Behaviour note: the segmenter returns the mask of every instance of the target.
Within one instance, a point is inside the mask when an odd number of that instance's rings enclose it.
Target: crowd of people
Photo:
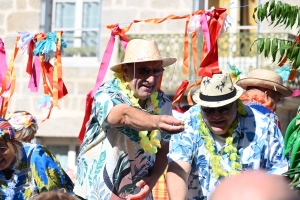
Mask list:
[[[208,199],[215,200],[223,199],[232,200],[256,199],[260,200],[277,199],[293,200],[298,199],[296,192],[290,189],[288,180],[283,175],[288,171],[289,161],[284,155],[284,144],[278,117],[275,113],[277,104],[282,97],[290,96],[292,92],[282,84],[282,78],[277,74],[269,70],[259,69],[251,71],[249,76],[234,83],[228,73],[215,74],[211,77],[203,77],[200,86],[193,95],[195,106],[189,106],[185,113],[172,117],[172,100],[158,88],[165,68],[176,62],[176,58],[162,57],[155,41],[132,39],[127,44],[124,61],[109,68],[114,72],[114,78],[104,83],[95,93],[92,111],[90,119],[86,125],[86,131],[77,160],[77,168],[76,181],[66,173],[55,156],[42,145],[31,143],[38,129],[37,119],[26,111],[17,111],[0,120],[0,199],[33,199],[37,200],[46,199],[84,200],[93,199],[116,200],[120,199],[133,200],[169,199],[176,200]]]

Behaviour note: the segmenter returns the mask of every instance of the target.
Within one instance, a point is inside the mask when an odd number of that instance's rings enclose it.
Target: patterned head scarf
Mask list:
[[[8,122],[12,125],[15,131],[19,131],[23,129],[23,128],[27,128],[31,126],[31,125],[35,125],[37,131],[38,128],[37,121],[35,117],[29,113],[25,111],[20,111],[22,112],[15,112],[11,114],[7,117]]]
[[[6,120],[2,118],[0,118],[0,139],[8,139],[15,140],[15,135],[14,130],[11,124]]]

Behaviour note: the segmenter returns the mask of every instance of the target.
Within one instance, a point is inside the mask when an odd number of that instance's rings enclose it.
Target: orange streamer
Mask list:
[[[0,95],[3,99],[1,107],[1,116],[4,117],[5,117],[7,110],[10,98],[12,97],[15,89],[16,79],[16,77],[14,65],[14,61],[18,52],[19,48],[17,46],[18,40],[19,42],[20,37],[17,37],[14,45],[14,49],[4,78],[3,81],[1,90]],[[4,92],[9,92],[9,95],[5,97],[3,97]],[[7,88],[8,87],[10,88]]]

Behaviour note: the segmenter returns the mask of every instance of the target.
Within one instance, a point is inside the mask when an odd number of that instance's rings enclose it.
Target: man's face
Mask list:
[[[164,70],[161,66],[161,61],[150,61],[148,62],[142,62],[133,64],[128,65],[123,68],[123,72],[125,77],[128,82],[129,80],[129,85],[130,89],[134,92],[134,96],[139,99],[144,100],[150,97],[152,93],[156,90],[158,84],[161,76]]]
[[[211,108],[201,106],[203,118],[205,121],[208,127],[213,133],[219,135],[223,135],[224,137],[228,136],[225,134],[227,133],[236,117],[237,113],[237,105],[236,100],[235,102],[225,105],[221,107]]]

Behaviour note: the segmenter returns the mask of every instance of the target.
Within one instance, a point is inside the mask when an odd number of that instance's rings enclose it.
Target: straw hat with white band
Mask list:
[[[282,77],[278,74],[276,72],[264,69],[256,69],[251,71],[249,77],[241,79],[240,80],[236,82],[236,84],[246,90],[248,86],[260,87],[268,89],[273,90],[280,93],[283,97],[287,97],[291,95],[292,95],[292,91],[286,87],[282,84]]]
[[[168,58],[162,57],[155,41],[151,41],[140,39],[133,39],[128,42],[125,52],[125,56],[123,62],[113,66],[110,68],[112,71],[120,73],[122,68],[121,69],[122,64],[153,61],[162,61],[162,67],[165,67],[171,65],[177,61],[177,59],[175,58]]]

